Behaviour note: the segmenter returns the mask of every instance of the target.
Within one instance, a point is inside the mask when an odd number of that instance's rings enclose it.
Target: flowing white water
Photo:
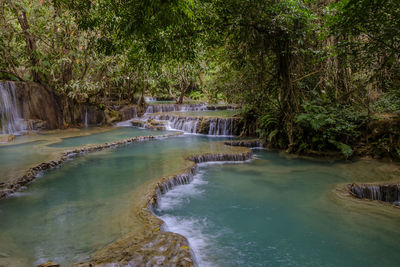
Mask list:
[[[192,117],[183,117],[171,116],[171,117],[168,121],[168,129],[173,130],[180,130],[185,132],[186,133],[190,133],[194,134],[197,133],[197,126],[200,120],[200,118]]]
[[[85,111],[84,124],[85,128],[89,127],[88,126],[88,112],[87,107],[85,107]]]
[[[235,121],[231,118],[211,118],[210,121],[209,131],[208,135],[212,135],[229,136],[233,135],[233,121]]]
[[[0,82],[0,116],[1,134],[19,134],[22,132],[26,131],[26,124],[19,112],[17,106],[16,98],[15,87],[14,83],[6,82]]]
[[[213,246],[213,237],[207,235],[201,230],[210,222],[205,218],[184,218],[180,216],[176,216],[171,214],[163,214],[165,215],[159,216],[165,223],[163,227],[165,231],[170,231],[183,235],[188,239],[190,246],[195,253],[196,261],[199,266],[213,266],[210,262],[206,261],[203,256],[208,249]],[[160,198],[157,208],[158,212],[163,211],[167,212],[187,204],[191,198],[200,196],[204,192],[200,187],[208,183],[208,182],[203,179],[203,170],[199,169],[195,175],[191,183],[178,186],[169,191]]]
[[[165,112],[184,111],[182,112],[189,111],[203,111],[207,110],[207,106],[204,104],[185,104],[181,105],[177,104],[161,104],[157,105],[149,105],[146,110],[146,113],[154,113]]]
[[[144,97],[146,102],[152,102],[157,101],[157,99],[152,97]]]
[[[162,114],[156,115],[146,114],[144,117],[145,120],[150,119],[165,121],[167,121],[167,130],[177,130],[192,134],[201,133],[206,134],[212,136],[233,136],[234,128],[234,118],[208,118],[185,116],[180,116],[168,114]],[[203,123],[209,126],[204,127],[209,127],[207,133],[201,132],[200,123]]]
[[[122,121],[115,123],[115,126],[118,127],[132,127],[132,123],[130,123],[134,120],[136,120],[138,119],[138,115],[137,108],[136,106],[134,107],[132,107],[132,118],[131,118],[127,120]]]

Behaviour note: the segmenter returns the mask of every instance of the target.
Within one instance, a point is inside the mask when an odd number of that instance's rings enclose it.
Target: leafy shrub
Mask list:
[[[199,91],[192,91],[189,96],[191,98],[189,99],[196,100],[201,100],[205,98],[205,96],[203,92]]]
[[[361,133],[360,128],[365,125],[366,120],[366,116],[350,106],[339,105],[325,106],[309,102],[302,105],[304,112],[298,115],[295,119],[298,129],[296,138],[299,151],[302,150],[312,149],[320,151],[338,150],[347,157],[351,156],[353,152],[352,145],[355,144]]]
[[[376,112],[381,112],[379,113],[388,112],[399,112],[400,110],[400,90],[392,90],[379,99],[373,106],[373,110]]]

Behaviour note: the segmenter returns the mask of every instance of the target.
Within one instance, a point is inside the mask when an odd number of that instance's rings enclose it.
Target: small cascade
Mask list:
[[[238,162],[243,161],[250,160],[252,156],[252,152],[250,151],[245,153],[227,154],[204,154],[190,157],[190,160],[194,161],[196,163],[214,162],[223,161],[229,162],[230,161],[234,161]]]
[[[157,195],[159,196],[162,194],[164,194],[170,190],[178,185],[181,185],[190,183],[193,179],[194,169],[191,169],[189,172],[176,175],[171,178],[160,183],[157,191]]]
[[[137,108],[136,106],[132,108],[133,117],[131,118],[135,118],[134,119],[138,117],[138,113]]]
[[[198,126],[202,118],[198,117],[187,117],[177,116],[169,114],[160,114],[158,115],[146,115],[145,118],[147,119],[151,119],[161,121],[166,121],[167,130],[177,130],[193,134],[198,133]]]
[[[194,117],[185,117],[171,116],[171,118],[168,122],[168,128],[172,129],[173,130],[180,130],[186,133],[197,133],[197,127],[200,121],[200,118]]]
[[[157,99],[152,97],[146,96],[144,98],[146,102],[153,102],[157,101]]]
[[[85,108],[85,112],[84,123],[84,127],[87,128],[88,126],[88,111],[86,106]]]
[[[18,134],[22,132],[26,131],[27,127],[25,122],[18,111],[16,98],[15,87],[14,83],[6,82],[0,82],[0,118],[1,134]]]
[[[152,113],[167,112],[182,111],[180,112],[189,111],[203,111],[207,110],[207,106],[204,104],[181,104],[183,105],[177,104],[160,104],[158,105],[149,105],[146,110],[146,113],[150,114]]]
[[[151,198],[147,207],[154,212],[158,205],[158,201],[162,195],[166,193],[175,187],[181,185],[190,183],[193,179],[196,170],[196,166],[189,168],[186,172],[172,176],[168,178],[164,179],[158,183],[155,189],[155,195]],[[252,151],[242,153],[224,154],[225,153],[217,154],[205,154],[192,156],[188,159],[196,163],[217,162],[239,162],[249,160],[252,158]]]
[[[169,130],[176,130],[183,131],[186,133],[196,134],[194,133],[216,136],[232,136],[234,133],[234,124],[235,118],[218,118],[181,116],[169,114],[162,114],[152,115],[146,114],[144,118],[162,121],[167,121],[167,125]]]
[[[233,118],[210,118],[209,121],[209,128],[208,135],[228,136],[233,136],[234,120]]]
[[[400,185],[395,184],[379,185],[369,185],[363,184],[365,185],[350,184],[350,191],[358,198],[364,198],[374,200],[378,200],[386,202],[395,203],[400,202]]]
[[[400,184],[398,184],[397,187],[397,200],[392,203],[398,206],[400,206]]]

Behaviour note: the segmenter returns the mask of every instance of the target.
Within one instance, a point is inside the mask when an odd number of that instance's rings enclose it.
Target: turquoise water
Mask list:
[[[35,154],[35,147],[43,143],[43,141],[34,141],[36,142],[32,142],[15,145],[9,146],[1,146],[0,149],[0,169],[7,168],[12,163],[18,161],[28,161],[28,162],[32,159],[32,155]]]
[[[163,197],[157,213],[166,223],[166,229],[186,236],[195,252],[199,266],[399,266],[400,240],[399,216],[394,216],[377,211],[377,207],[365,207],[359,204],[354,208],[349,208],[336,201],[332,191],[337,184],[349,181],[345,170],[353,166],[349,164],[336,164],[320,163],[297,159],[286,159],[273,152],[256,151],[257,159],[249,163],[224,165],[207,165],[199,168],[193,183],[175,188]],[[394,209],[390,207],[378,207],[382,212],[385,208]]]
[[[201,165],[192,184],[177,187],[165,195],[157,212],[165,222],[168,229],[186,236],[195,252],[199,266],[398,266],[400,229],[398,211],[385,213],[389,207],[363,205],[358,203],[348,206],[337,200],[333,191],[339,183],[353,182],[355,170],[361,168],[357,164],[321,163],[298,159],[283,158],[277,153],[256,151],[257,159],[245,164],[213,165]],[[192,153],[219,152],[218,142],[227,138],[184,135],[177,137],[134,144],[80,156],[63,164],[60,168],[46,172],[24,191],[0,202],[0,266],[34,266],[49,260],[58,262],[63,266],[88,259],[90,254],[132,231],[140,232],[141,226],[135,213],[136,208],[143,199],[146,186],[155,179],[181,171],[185,166],[184,158]],[[136,132],[145,135],[143,130],[132,128],[121,128],[113,131],[62,140],[65,147],[98,142],[116,140]],[[5,149],[13,148],[19,151],[38,150],[43,143],[38,142],[17,146],[1,147]],[[376,173],[365,168],[363,175],[380,179],[377,173],[383,173],[384,168],[378,169]],[[18,161],[14,155],[12,161]]]
[[[21,166],[29,166],[36,163],[40,163],[44,159],[46,158],[46,155],[40,152],[38,149],[43,143],[43,141],[36,141],[23,144],[14,145],[8,146],[0,146],[0,182],[4,182],[8,180],[11,175],[21,170]],[[22,167],[25,169],[27,167]]]
[[[162,135],[166,133],[165,131],[161,131],[140,129],[133,127],[121,127],[115,129],[115,130],[83,136],[72,137],[68,138],[64,138],[62,142],[52,144],[50,147],[59,147],[57,148],[65,147],[69,147],[80,146],[90,144],[102,144],[108,142],[113,142],[127,138],[138,136],[153,136]]]
[[[52,160],[58,157],[57,154],[72,147],[85,145],[109,143],[127,138],[138,136],[156,136],[166,134],[166,131],[159,131],[139,129],[134,127],[119,127],[117,128],[105,129],[98,128],[76,129],[76,131],[57,131],[48,133],[23,136],[17,137],[17,141],[26,143],[4,145],[0,146],[0,182],[4,182],[16,177],[22,176],[25,172],[29,168],[44,162]],[[96,132],[101,130],[105,132]]]
[[[224,139],[193,136],[184,136],[133,144],[115,149],[106,150],[81,156],[64,164],[60,168],[49,171],[30,185],[27,190],[17,194],[13,197],[0,202],[0,265],[11,266],[32,266],[49,260],[57,262],[63,266],[85,260],[93,252],[138,227],[137,219],[135,215],[135,204],[142,200],[144,193],[139,190],[145,184],[154,179],[181,171],[184,157],[202,149],[213,151],[215,142]]]

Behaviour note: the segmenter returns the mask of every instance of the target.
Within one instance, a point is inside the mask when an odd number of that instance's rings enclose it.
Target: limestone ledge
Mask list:
[[[141,234],[129,235],[125,236],[93,254],[89,262],[73,264],[74,267],[117,266],[184,266],[184,267],[195,266],[193,253],[186,238],[179,234],[168,232],[164,232],[162,229],[164,222],[156,216],[153,212],[157,207],[160,197],[176,186],[191,183],[198,163],[217,161],[243,161],[251,159],[252,155],[252,150],[243,147],[240,151],[231,153],[221,153],[215,154],[211,153],[195,155],[185,158],[192,163],[182,173],[159,179],[147,194],[144,204],[137,209],[137,214],[144,225],[144,230]]]
[[[27,170],[23,176],[15,179],[13,181],[6,183],[0,183],[0,200],[9,196],[16,191],[21,190],[23,186],[29,183],[35,179],[40,172],[51,169],[57,167],[67,160],[67,159],[80,154],[89,153],[111,148],[113,148],[137,142],[150,140],[164,138],[173,136],[182,135],[179,131],[175,133],[158,136],[142,136],[124,139],[119,141],[97,145],[84,146],[76,149],[64,152],[60,157],[54,160],[47,162],[42,163],[38,165]]]

